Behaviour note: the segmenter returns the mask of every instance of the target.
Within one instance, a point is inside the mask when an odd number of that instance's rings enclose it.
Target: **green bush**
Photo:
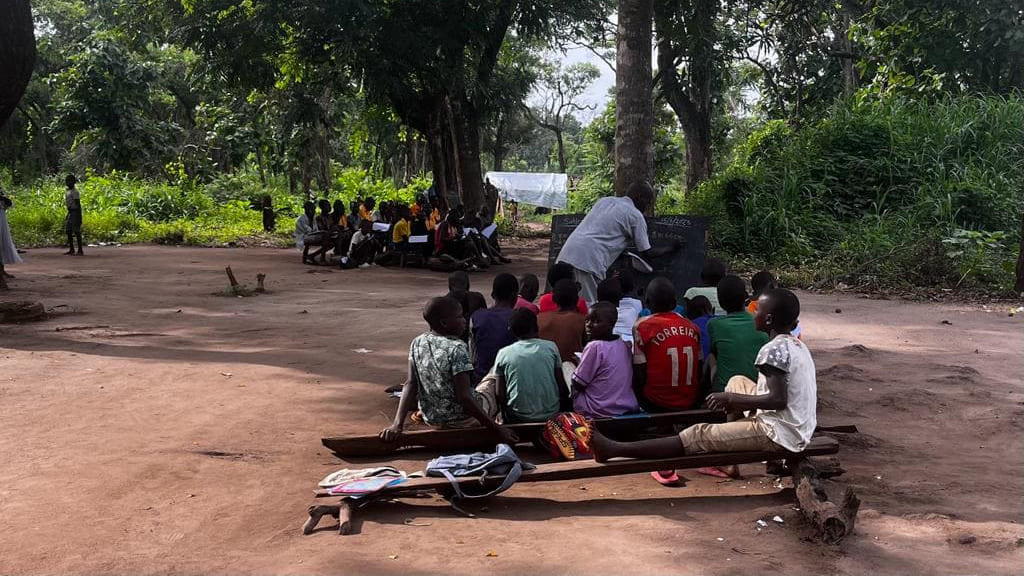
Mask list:
[[[1007,265],[1019,241],[1018,221],[1024,187],[1024,97],[963,97],[932,101],[912,101],[895,98],[836,105],[825,118],[794,131],[779,122],[768,123],[737,148],[734,161],[686,198],[681,210],[710,217],[713,246],[742,259],[777,268],[807,268],[810,281],[838,281],[887,285],[964,286],[1004,287],[1012,281]],[[970,244],[969,250],[948,250],[949,239],[960,239]]]

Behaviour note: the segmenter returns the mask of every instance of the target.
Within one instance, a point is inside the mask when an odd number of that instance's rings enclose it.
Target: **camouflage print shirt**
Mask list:
[[[466,343],[457,338],[439,335],[431,330],[415,338],[410,345],[410,360],[414,368],[414,375],[419,380],[418,407],[428,424],[435,426],[443,426],[456,424],[471,417],[458,401],[456,397],[454,378],[457,374],[471,372],[474,368]]]

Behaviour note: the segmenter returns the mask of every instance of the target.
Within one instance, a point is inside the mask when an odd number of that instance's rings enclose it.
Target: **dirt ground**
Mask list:
[[[382,391],[401,380],[409,340],[425,328],[419,313],[426,297],[446,292],[445,276],[425,271],[376,269],[349,271],[303,267],[293,250],[133,246],[93,248],[86,258],[65,257],[56,249],[31,250],[5,299],[37,299],[60,314],[38,323],[0,328],[0,574],[104,573],[547,573],[868,574],[947,573],[1020,574],[1024,565],[1024,381],[1024,315],[1009,318],[1005,307],[939,305],[801,293],[804,333],[818,368],[820,424],[857,424],[861,434],[840,436],[845,477],[863,499],[856,534],[837,547],[819,544],[797,514],[791,489],[776,487],[761,466],[745,466],[742,481],[722,482],[686,470],[687,487],[662,488],[645,475],[518,486],[484,504],[469,505],[479,518],[463,518],[437,498],[377,504],[358,517],[355,536],[339,537],[330,518],[310,537],[299,534],[317,480],[346,465],[320,446],[321,436],[376,432],[390,420],[397,404]],[[495,271],[543,273],[545,244],[514,247],[515,264],[473,276],[474,287],[486,293]],[[227,285],[223,269],[229,263],[243,283],[264,271],[271,294],[246,299],[213,295]],[[423,459],[399,461],[406,470],[418,469]]]

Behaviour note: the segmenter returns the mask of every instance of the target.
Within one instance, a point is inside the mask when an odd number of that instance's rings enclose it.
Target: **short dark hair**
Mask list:
[[[508,327],[511,332],[517,339],[521,339],[536,336],[538,329],[538,324],[536,315],[530,310],[525,308],[516,308],[513,312],[508,321]]]
[[[321,211],[327,213],[331,212],[332,207],[330,202],[326,199],[321,199],[316,203]]]
[[[603,279],[597,286],[597,297],[599,301],[609,302],[615,306],[618,306],[622,298],[623,294],[622,288],[620,282],[616,277]]]
[[[470,288],[470,279],[468,273],[460,270],[452,272],[448,277],[448,286],[450,291],[468,291]]]
[[[520,295],[524,298],[532,302],[537,297],[539,290],[539,279],[535,274],[527,273],[520,277]]]
[[[453,316],[461,314],[461,305],[456,299],[446,296],[432,298],[428,301],[423,310],[423,318],[433,330],[437,330],[440,326],[441,320]]]
[[[710,316],[713,312],[713,308],[710,301],[706,296],[698,295],[688,301],[686,308],[687,317],[692,320],[704,316]]]
[[[553,288],[552,299],[559,308],[575,309],[579,298],[579,290],[574,279],[563,278],[556,283]]]
[[[566,279],[574,279],[574,269],[572,265],[564,262],[557,262],[549,268],[547,275],[547,283],[553,291],[559,280]]]
[[[633,200],[638,209],[644,211],[652,205],[656,198],[656,194],[652,186],[647,181],[635,181],[627,188],[626,196]]]
[[[672,311],[677,304],[677,301],[674,286],[670,280],[664,277],[655,277],[647,286],[645,293],[646,300],[649,308],[656,313],[660,313]]]
[[[496,276],[493,282],[492,289],[492,297],[495,301],[499,300],[507,301],[516,299],[519,289],[518,281],[514,275],[506,273],[501,273]]]
[[[775,288],[768,291],[763,295],[766,299],[764,311],[772,313],[775,321],[774,323],[777,329],[784,331],[790,330],[796,325],[800,312],[800,305],[798,297],[788,289],[780,288]]]
[[[769,289],[775,287],[776,280],[770,272],[766,270],[763,270],[756,273],[751,279],[751,288],[755,297],[759,296]]]
[[[611,303],[606,301],[599,301],[590,308],[591,313],[597,314],[608,320],[613,325],[617,322],[618,318],[617,307]]]
[[[731,275],[727,275],[717,284],[717,294],[719,302],[726,312],[732,313],[743,309],[747,296],[746,287],[744,282],[739,276]]]
[[[307,214],[312,211],[314,211],[315,213],[316,208],[316,204],[311,201],[307,201],[303,203],[303,212]]]
[[[703,265],[701,273],[701,278],[706,286],[716,286],[726,274],[727,270],[725,263],[721,260],[717,258],[707,258]]]
[[[76,185],[77,183],[77,178],[72,174],[67,174],[65,180],[65,182],[66,186],[71,187]]]

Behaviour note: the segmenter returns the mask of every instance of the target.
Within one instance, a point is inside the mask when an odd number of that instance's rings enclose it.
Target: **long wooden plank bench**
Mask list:
[[[340,457],[358,457],[387,456],[399,451],[424,449],[438,451],[457,451],[478,448],[492,448],[498,441],[490,431],[481,427],[459,429],[437,429],[406,431],[397,442],[384,442],[377,435],[357,436],[339,436],[322,438],[322,444]],[[649,414],[595,419],[594,424],[601,433],[613,439],[627,439],[647,429],[662,426],[685,426],[705,422],[724,422],[725,412],[702,409],[656,414]],[[545,423],[526,423],[508,425],[519,437],[521,443],[531,443],[543,433]]]
[[[689,469],[710,466],[722,466],[785,459],[789,469],[796,471],[798,499],[806,515],[819,529],[826,541],[835,542],[852,531],[859,501],[848,488],[839,507],[821,495],[825,492],[818,488],[819,474],[815,467],[807,463],[810,457],[831,455],[838,452],[839,444],[835,439],[820,436],[813,439],[801,453],[759,451],[687,455],[675,458],[647,460],[631,459],[616,459],[604,463],[588,460],[542,464],[531,470],[523,472],[517,483],[573,480],[620,475],[670,469]],[[451,483],[445,478],[426,477],[406,480],[402,483],[380,490],[364,501],[358,502],[360,506],[379,498],[397,497],[423,491],[437,491],[445,493],[451,489]],[[323,515],[330,515],[339,519],[339,533],[350,534],[353,502],[341,497],[337,504],[315,504],[309,507],[309,518],[303,528],[305,534],[311,533]],[[504,477],[489,477],[483,484],[479,477],[461,477],[456,480],[462,489],[486,488],[499,484]],[[339,498],[323,488],[315,491],[316,498]]]

